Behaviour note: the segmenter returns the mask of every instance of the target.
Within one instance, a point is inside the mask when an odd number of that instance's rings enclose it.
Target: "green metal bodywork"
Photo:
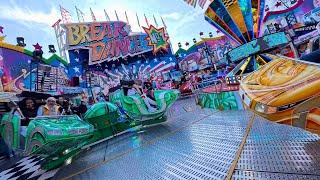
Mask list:
[[[140,96],[134,96],[130,97],[124,96],[122,91],[115,92],[110,98],[113,103],[107,102],[103,102],[95,104],[87,111],[82,121],[77,115],[61,116],[56,116],[38,117],[31,121],[27,128],[27,133],[25,139],[25,147],[20,147],[20,116],[11,112],[4,115],[0,124],[0,132],[7,145],[14,150],[21,148],[28,154],[36,154],[45,158],[42,167],[46,169],[53,169],[59,167],[69,159],[74,157],[78,154],[86,147],[117,135],[133,127],[148,125],[159,123],[166,121],[165,112],[178,98],[179,92],[175,90],[160,90],[155,92],[155,95],[159,110],[153,113],[148,112],[143,100]],[[119,111],[119,108],[123,108],[125,112]]]
[[[197,96],[197,100],[199,105],[203,108],[209,108],[223,110],[237,110],[239,109],[236,98],[234,94],[234,92],[230,91],[229,92],[211,93],[202,93]]]
[[[20,145],[20,135],[19,137],[20,131],[20,117],[11,113],[8,113],[4,114],[0,125],[1,129],[0,130],[1,135],[6,141],[10,140],[11,141],[7,142],[13,149],[18,149]]]
[[[121,107],[127,112],[129,117],[132,119],[140,121],[152,121],[151,125],[160,119],[162,120],[165,118],[163,118],[167,109],[178,99],[180,92],[177,90],[156,90],[155,89],[154,94],[156,101],[158,110],[154,112],[149,112],[142,97],[141,96],[137,94],[130,96],[125,96],[123,92],[123,90],[118,90],[110,95],[110,101],[116,104]]]
[[[31,140],[35,139],[45,143],[41,148],[37,150],[36,154],[50,154],[59,153],[59,148],[66,149],[74,146],[80,141],[86,139],[91,136],[94,130],[92,125],[82,120],[76,115],[70,115],[72,116],[42,117],[38,117],[30,122],[28,126],[27,131],[25,147],[27,149],[30,144]]]

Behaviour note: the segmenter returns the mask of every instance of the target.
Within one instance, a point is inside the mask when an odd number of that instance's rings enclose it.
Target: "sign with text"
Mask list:
[[[252,55],[262,53],[268,50],[270,50],[278,46],[284,45],[290,42],[289,41],[289,40],[284,32],[277,32],[279,33],[270,34],[254,40],[233,49],[227,53],[228,58],[233,62],[239,61]]]
[[[108,22],[100,22],[80,23],[64,24],[63,26],[66,31],[66,37],[68,49],[74,49],[81,48],[85,47],[89,49],[89,65],[100,63],[106,61],[111,61],[117,59],[121,57],[132,56],[146,52],[152,51],[152,47],[148,45],[147,34],[141,33],[137,33],[133,34],[130,27],[127,23],[120,21],[112,21]]]
[[[156,28],[152,25],[151,24],[149,28],[143,27],[143,28],[148,35],[147,39],[149,43],[148,45],[149,45],[153,47],[153,53],[155,54],[162,49],[166,51],[168,50],[169,45],[168,41],[169,39],[165,32],[164,28],[160,28],[158,29]]]

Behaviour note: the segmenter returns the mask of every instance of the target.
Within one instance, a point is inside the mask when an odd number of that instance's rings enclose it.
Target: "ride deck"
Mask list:
[[[248,111],[220,111],[200,108],[194,105],[191,111],[186,111],[194,102],[194,98],[177,101],[168,112],[168,122],[160,125],[132,131],[99,144],[84,152],[70,165],[61,168],[55,172],[53,179],[63,179],[67,178],[80,179],[224,179],[228,178],[237,179],[320,179],[320,137],[298,128],[270,122]]]

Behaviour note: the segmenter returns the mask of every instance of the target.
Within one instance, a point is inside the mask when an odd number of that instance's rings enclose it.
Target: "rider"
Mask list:
[[[30,122],[30,118],[35,118],[37,115],[36,103],[34,99],[30,98],[25,98],[22,102],[21,111],[22,109],[22,114],[24,115],[25,119],[22,119],[21,124],[21,126],[28,126],[29,122]]]
[[[153,108],[152,105],[156,106],[156,102],[151,99],[145,95],[142,91],[142,89],[141,85],[138,84],[138,82],[130,81],[129,82],[127,86],[124,86],[124,92],[126,96],[130,96],[135,94],[139,94],[141,96],[145,103],[147,107],[149,112],[153,112],[157,110],[154,106]]]
[[[84,115],[87,111],[87,106],[85,101],[81,101],[81,103],[78,107],[78,112],[80,117],[83,117]]]
[[[58,98],[57,105],[60,106],[60,110],[59,108],[60,113],[66,114],[68,115],[72,114],[71,105],[69,99],[65,99],[63,96],[59,96]]]
[[[46,100],[46,104],[42,106],[39,107],[37,114],[39,116],[50,116],[59,115],[60,113],[60,108],[61,108],[60,106],[56,104],[56,99],[54,97],[50,97]]]

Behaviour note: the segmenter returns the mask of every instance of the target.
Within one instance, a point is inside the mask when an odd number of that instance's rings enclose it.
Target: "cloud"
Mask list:
[[[180,15],[182,16],[177,20],[174,21],[176,21],[175,26],[168,27],[169,36],[170,34],[172,38],[180,35],[184,32],[181,32],[181,29],[183,29],[183,27],[186,27],[191,25],[196,21],[199,16],[203,16],[203,12],[201,11],[190,11],[188,12]]]
[[[41,25],[45,25],[51,27],[54,23],[56,21],[60,18],[60,14],[59,13],[56,9],[52,7],[49,13],[46,13],[32,10],[26,7],[22,7],[17,4],[16,3],[11,1],[11,5],[1,5],[0,8],[0,18],[3,19],[11,20],[16,21],[28,27],[33,27],[32,23],[37,23]]]
[[[175,52],[178,48],[177,43],[180,42],[184,43],[182,42],[190,41],[190,39],[185,39],[188,38],[192,38],[192,37],[197,35],[198,33],[199,32],[195,32],[192,34],[185,34],[191,32],[195,30],[190,30],[190,28],[193,29],[196,25],[200,25],[203,23],[201,22],[202,19],[204,24],[205,22],[203,16],[204,12],[203,10],[198,8],[196,9],[190,8],[190,11],[186,11],[183,13],[179,13],[177,12],[173,13],[169,13],[165,19],[165,21],[168,21],[167,25],[168,24],[172,25],[173,26],[168,26],[168,31],[170,38],[171,36],[171,41],[173,49]],[[173,19],[173,18],[177,18],[178,19]],[[172,19],[168,18],[171,17]],[[165,17],[165,15],[162,16]],[[201,31],[200,28],[199,31]]]
[[[180,19],[182,15],[181,14],[177,12],[172,12],[174,13],[165,14],[161,16],[166,19],[179,20]]]

